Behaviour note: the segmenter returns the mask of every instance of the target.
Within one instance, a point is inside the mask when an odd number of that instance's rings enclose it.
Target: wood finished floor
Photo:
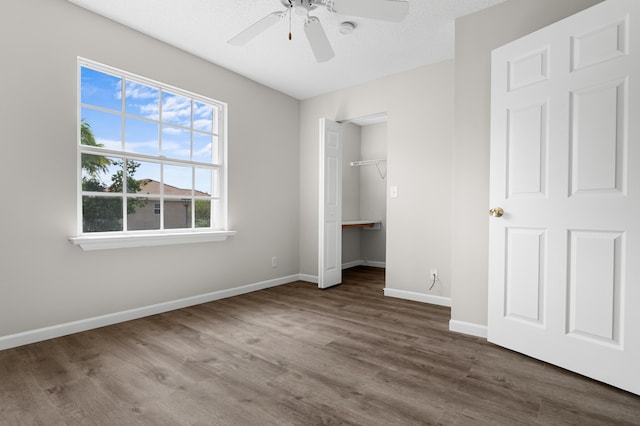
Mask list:
[[[487,343],[481,339],[448,332],[449,308],[383,297],[384,270],[360,267],[345,271],[343,285],[323,291],[308,283],[299,282],[0,352],[0,425],[36,424],[49,425],[174,425],[191,424],[214,425],[396,425],[441,424],[496,425],[537,424],[541,425],[640,424],[640,397],[633,395]]]

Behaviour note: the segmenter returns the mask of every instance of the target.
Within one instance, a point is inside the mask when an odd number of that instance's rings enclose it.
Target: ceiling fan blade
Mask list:
[[[236,46],[240,46],[245,44],[272,26],[279,22],[284,12],[279,11],[271,13],[239,33],[228,41],[229,44]]]
[[[304,25],[304,30],[312,50],[316,58],[317,62],[326,62],[335,56],[334,52],[323,28],[318,18],[311,16],[310,15]]]
[[[401,22],[409,13],[409,2],[404,0],[334,0],[333,8],[337,14],[348,15],[395,22]]]

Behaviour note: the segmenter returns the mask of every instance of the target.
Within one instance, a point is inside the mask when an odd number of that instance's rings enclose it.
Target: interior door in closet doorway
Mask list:
[[[323,289],[342,283],[342,277],[342,150],[339,132],[340,124],[322,117],[319,122],[320,137],[319,194],[319,228],[318,271],[318,286]]]

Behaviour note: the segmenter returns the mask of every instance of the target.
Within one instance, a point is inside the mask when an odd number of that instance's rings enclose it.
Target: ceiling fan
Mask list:
[[[230,39],[228,43],[235,46],[244,45],[283,19],[289,17],[289,39],[291,39],[291,16],[293,10],[298,15],[304,17],[304,31],[317,62],[326,62],[335,56],[334,52],[319,19],[310,13],[319,7],[326,7],[331,13],[375,19],[394,22],[400,22],[409,14],[409,0],[279,0],[286,9],[273,12],[253,24]]]

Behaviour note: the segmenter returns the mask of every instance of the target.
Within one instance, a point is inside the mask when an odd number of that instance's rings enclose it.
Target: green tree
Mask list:
[[[82,169],[91,177],[97,180],[99,173],[104,173],[108,171],[108,167],[112,164],[111,160],[103,156],[90,154],[84,154],[82,157]],[[85,119],[81,119],[81,141],[82,145],[101,147],[104,146],[96,142],[90,124],[85,121]]]
[[[124,191],[124,170],[122,160],[112,160],[104,156],[91,154],[82,154],[81,166],[83,170],[82,185],[82,191],[120,193]],[[83,196],[83,232],[122,231],[122,197]],[[132,160],[126,160],[127,193],[138,193],[141,189],[141,183],[134,178],[135,172],[141,164]],[[89,123],[81,119],[81,144],[90,146],[101,147],[104,146],[96,142],[93,132]],[[127,204],[127,214],[134,214],[137,208],[142,207],[147,204],[147,198],[129,198]],[[106,185],[100,178],[100,174],[108,172],[110,166],[117,166],[118,170],[111,176],[111,185]]]
[[[210,218],[211,212],[211,201],[199,200],[195,200],[195,222],[196,228],[209,227],[211,226],[211,222]]]
[[[127,193],[139,193],[142,188],[142,183],[134,178],[136,171],[141,164],[132,160],[126,160]],[[109,188],[110,192],[122,192],[124,189],[123,168],[119,167],[117,172],[111,176],[112,183]],[[134,214],[137,208],[145,206],[148,199],[143,197],[139,197],[135,198],[128,198],[127,207],[127,214]],[[123,166],[123,161],[118,160],[113,162],[114,165],[119,166]]]

